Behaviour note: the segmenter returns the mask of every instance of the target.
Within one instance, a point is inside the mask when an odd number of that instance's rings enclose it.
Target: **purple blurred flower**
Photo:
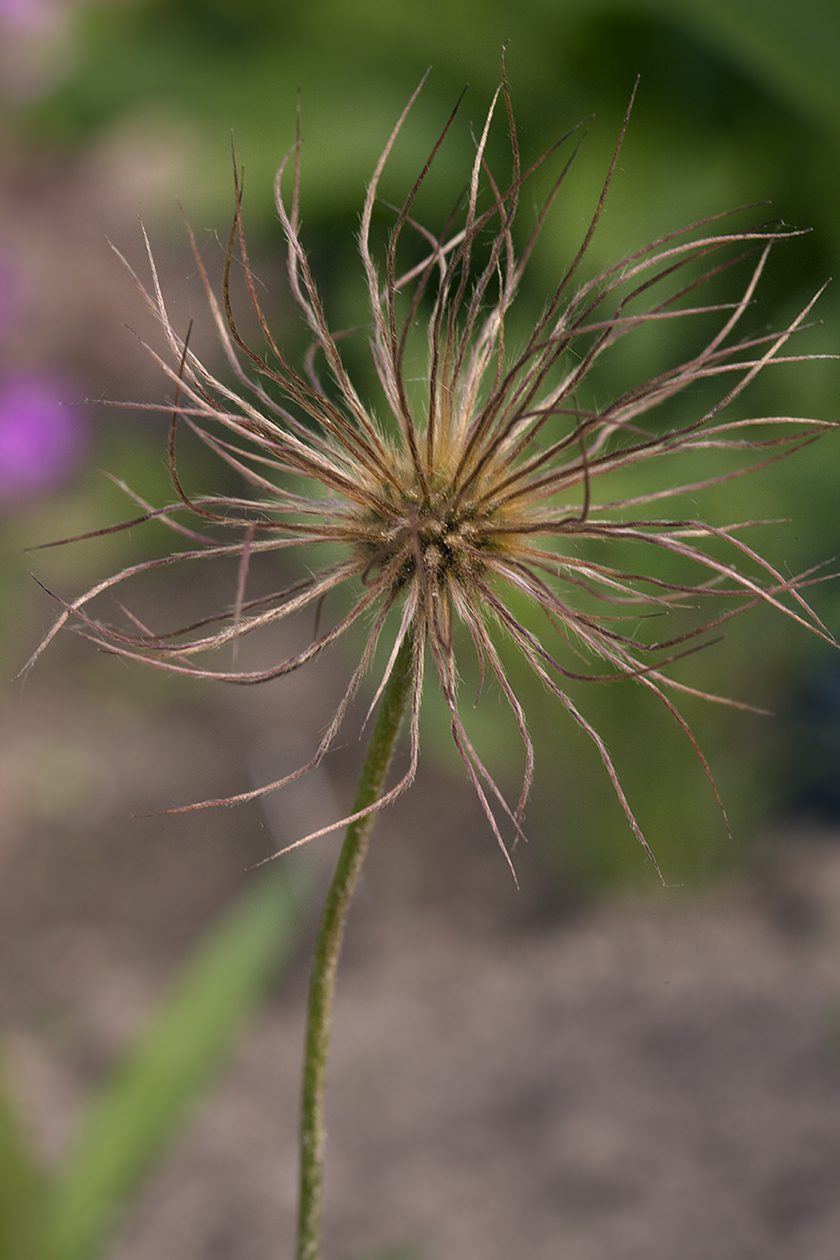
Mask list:
[[[0,93],[13,101],[28,101],[45,95],[54,89],[72,60],[74,25],[77,12],[81,6],[80,0],[0,0]]]
[[[77,469],[84,455],[88,442],[88,426],[86,418],[78,407],[60,405],[60,398],[68,392],[66,384],[50,376],[33,372],[16,374],[0,382],[0,503],[16,502],[27,496],[57,488]]]
[[[53,27],[57,16],[57,6],[44,0],[0,0],[0,23],[6,23],[11,27],[40,33]]]

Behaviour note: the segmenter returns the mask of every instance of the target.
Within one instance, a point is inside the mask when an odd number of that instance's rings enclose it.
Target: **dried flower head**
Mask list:
[[[357,391],[327,320],[299,234],[300,133],[276,177],[276,204],[286,239],[289,287],[314,339],[303,368],[294,368],[274,338],[260,304],[243,233],[239,177],[220,304],[192,236],[194,253],[233,379],[227,384],[199,360],[171,321],[150,250],[151,288],[140,287],[165,333],[169,358],[153,353],[175,386],[169,460],[177,502],[138,518],[161,520],[190,541],[187,550],[125,569],[67,605],[58,625],[73,617],[106,650],[177,673],[250,685],[280,677],[308,663],[364,619],[367,637],[358,663],[313,758],[295,772],[251,792],[186,808],[248,800],[296,779],[323,760],[377,651],[384,652],[378,699],[404,644],[414,651],[410,765],[401,780],[364,813],[390,802],[411,783],[418,761],[420,700],[429,657],[448,710],[455,743],[500,846],[505,818],[515,840],[532,780],[533,755],[524,712],[506,671],[500,643],[507,639],[595,745],[632,828],[652,858],[602,738],[568,695],[569,679],[630,679],[656,696],[691,742],[711,782],[711,773],[672,697],[674,693],[704,694],[667,676],[665,668],[729,619],[758,604],[767,604],[833,642],[800,593],[814,574],[784,577],[740,538],[743,527],[661,516],[662,505],[770,464],[829,426],[797,416],[730,418],[728,408],[766,365],[804,358],[785,349],[813,303],[782,331],[737,337],[772,246],[791,232],[774,226],[726,231],[723,214],[662,237],[590,279],[582,271],[621,150],[627,116],[589,227],[528,336],[514,349],[507,344],[508,317],[530,255],[572,161],[565,161],[522,248],[515,248],[514,223],[523,186],[572,134],[523,171],[508,84],[504,74],[476,143],[468,187],[450,221],[439,235],[414,219],[413,206],[453,120],[452,116],[394,220],[380,268],[373,259],[372,220],[383,169],[420,87],[402,114],[374,171],[361,214],[360,251],[370,307],[370,346],[385,405],[378,410]],[[159,567],[240,556],[238,587],[228,609],[174,633],[156,634],[133,616],[121,628],[91,615],[90,602],[140,573]],[[458,656],[473,651],[482,677],[495,676],[522,738],[525,768],[519,800],[508,804],[469,737],[459,709]],[[591,407],[581,403],[582,386],[616,344],[632,334],[694,317],[716,320],[692,357]],[[199,657],[306,610],[315,624],[306,648],[266,669],[210,668]],[[176,425],[187,425],[243,480],[242,497],[191,497],[183,489],[175,463]],[[734,464],[723,474],[644,485],[628,498],[599,502],[601,479],[676,457],[692,452],[731,452]],[[257,554],[292,549],[304,554],[303,576],[267,597],[248,598],[248,565]],[[260,353],[244,342],[232,307],[229,278],[237,255],[267,349]],[[709,377],[723,380],[725,392],[693,420],[667,423],[664,404]],[[504,181],[492,173],[487,157],[488,134],[499,103],[507,121],[513,169]],[[734,302],[704,301],[703,287],[739,263],[749,272]],[[684,564],[686,580],[673,583],[639,558],[666,554]],[[662,636],[649,630],[678,608],[694,610],[695,623]],[[599,559],[593,544],[625,543],[630,569]],[[418,388],[411,340],[422,319],[428,357]],[[400,262],[407,233],[422,243],[423,259],[403,271]],[[346,601],[326,628],[326,598],[341,590]],[[326,543],[339,557],[316,569]],[[293,182],[290,204],[282,189],[288,168]]]

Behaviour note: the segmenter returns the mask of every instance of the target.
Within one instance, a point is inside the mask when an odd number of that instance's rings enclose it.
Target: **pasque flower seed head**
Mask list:
[[[377,404],[361,395],[331,329],[299,235],[300,135],[279,169],[275,200],[286,241],[289,288],[313,338],[313,350],[300,368],[290,362],[263,314],[242,225],[240,178],[220,302],[193,239],[193,250],[230,371],[224,380],[198,359],[171,319],[150,249],[151,287],[140,286],[165,335],[167,353],[155,356],[175,388],[169,455],[177,502],[145,513],[187,537],[183,551],[125,569],[66,606],[58,624],[74,619],[106,650],[177,673],[247,684],[275,679],[308,664],[360,622],[367,626],[361,657],[312,760],[284,778],[242,795],[188,807],[245,800],[283,786],[323,760],[374,657],[383,661],[378,698],[404,644],[412,645],[413,663],[409,769],[366,813],[395,798],[412,781],[418,761],[420,700],[429,664],[448,708],[454,741],[497,840],[506,853],[519,832],[534,767],[525,713],[506,669],[501,644],[507,639],[570,717],[595,743],[632,828],[650,854],[606,746],[568,691],[570,679],[631,680],[657,697],[691,742],[711,782],[711,773],[672,697],[696,690],[668,676],[667,667],[729,619],[758,604],[769,605],[833,642],[801,595],[814,574],[784,577],[742,539],[746,523],[725,526],[662,513],[667,504],[764,467],[830,426],[797,416],[741,418],[731,405],[767,365],[815,356],[791,354],[787,343],[808,317],[812,302],[781,332],[741,333],[770,249],[793,232],[774,226],[732,231],[724,214],[659,238],[590,278],[584,269],[619,157],[629,110],[596,206],[566,269],[546,286],[545,306],[528,334],[508,338],[509,314],[534,247],[571,167],[560,143],[524,170],[505,73],[475,144],[465,194],[440,233],[415,219],[415,203],[456,115],[451,117],[394,220],[381,260],[374,258],[372,221],[383,169],[420,89],[410,99],[378,162],[363,204],[359,245],[370,310],[369,344],[382,393]],[[238,555],[239,581],[229,609],[174,633],[157,634],[133,616],[120,628],[92,614],[91,602],[144,571]],[[466,731],[459,705],[459,655],[474,653],[482,677],[495,677],[522,738],[525,768],[519,801],[508,803]],[[623,339],[693,319],[703,331],[689,358],[619,392],[600,369]],[[202,664],[202,655],[307,610],[312,614],[311,638],[300,651],[260,670]],[[175,430],[186,424],[242,479],[243,494],[225,497],[187,495],[175,464]],[[248,598],[248,566],[262,553],[292,550],[303,555],[302,577],[268,596]],[[521,248],[514,227],[525,183],[558,154],[561,168]],[[232,266],[240,266],[266,348],[258,351],[243,339],[230,295]],[[724,393],[690,419],[667,420],[669,402],[712,377],[722,381]],[[512,164],[504,176],[489,167],[488,138],[497,113],[506,120]],[[732,455],[731,467],[710,476],[701,457],[696,481],[685,472],[691,452]],[[733,267],[747,272],[733,300],[703,299]],[[694,624],[651,638],[650,627],[687,608],[698,610]],[[674,477],[652,486],[641,474],[650,461],[673,464]],[[419,387],[412,342],[418,324],[425,328],[426,360]],[[685,568],[684,580],[669,579],[655,560],[666,555]],[[608,476],[620,478],[625,498],[611,499],[599,493]],[[401,265],[405,241],[413,236],[415,262]],[[627,496],[628,475],[639,473],[638,489]]]

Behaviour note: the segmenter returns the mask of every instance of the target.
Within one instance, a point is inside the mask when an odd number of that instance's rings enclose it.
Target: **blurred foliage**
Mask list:
[[[180,1132],[199,1099],[227,1063],[240,1038],[245,1023],[265,997],[267,989],[289,957],[296,938],[306,881],[286,866],[260,878],[222,916],[193,951],[169,997],[147,1029],[88,1100],[78,1120],[74,1140],[61,1165],[47,1171],[31,1147],[30,1138],[17,1115],[4,1075],[0,1072],[0,1260],[91,1260],[102,1254],[153,1169]]]
[[[365,183],[395,119],[429,64],[433,70],[386,172],[386,193],[401,201],[465,85],[469,85],[460,120],[423,196],[426,221],[440,222],[462,186],[472,145],[468,123],[481,118],[498,79],[503,42],[523,151],[535,156],[578,120],[594,115],[572,179],[542,240],[520,300],[537,309],[578,242],[591,211],[637,75],[641,84],[608,208],[590,253],[594,269],[670,229],[730,207],[764,201],[751,213],[814,229],[777,251],[759,295],[759,323],[780,325],[805,303],[840,261],[840,77],[840,6],[827,0],[668,0],[457,0],[315,0],[307,6],[267,0],[114,0],[79,5],[62,75],[47,93],[17,105],[6,141],[81,163],[140,134],[173,157],[165,194],[180,196],[194,225],[226,235],[232,202],[227,136],[232,128],[246,175],[245,209],[257,270],[271,283],[279,275],[282,244],[271,197],[274,170],[293,139],[298,88],[302,110],[304,236],[336,326],[359,322],[360,272],[354,241]],[[720,784],[738,842],[730,842],[701,765],[671,721],[628,686],[587,689],[580,702],[605,735],[664,868],[673,879],[709,874],[741,853],[741,841],[781,802],[781,777],[766,770],[784,760],[785,725],[698,703],[685,706]],[[595,753],[523,672],[515,678],[533,716],[539,759],[529,830],[557,843],[559,866],[594,881],[640,871],[640,860]],[[795,519],[795,527],[770,526],[762,533],[771,558],[794,573],[840,551],[834,468],[836,446],[827,441],[757,478],[711,496],[722,516]],[[761,613],[679,668],[680,676],[710,690],[784,710],[806,678],[822,670],[823,651],[792,627]],[[751,410],[837,418],[837,371],[831,363],[765,373],[744,402]],[[109,428],[106,468],[139,477],[139,492],[161,501],[163,461],[124,419]],[[90,529],[115,517],[111,489],[86,482],[68,514]],[[827,327],[805,336],[802,349],[835,351],[839,300],[829,291],[818,310]],[[500,766],[519,759],[483,704],[478,711],[486,744]],[[430,700],[427,721],[436,755],[451,764],[447,723]],[[814,588],[814,603],[835,626],[840,608],[836,587]],[[158,240],[182,232],[175,215],[162,216],[152,193]],[[491,161],[505,170],[509,160],[502,126],[491,144]],[[126,535],[114,535],[112,565],[125,562]],[[38,541],[50,533],[53,513],[39,509]],[[630,344],[614,370],[638,369]],[[287,321],[289,341],[300,336],[295,321]]]

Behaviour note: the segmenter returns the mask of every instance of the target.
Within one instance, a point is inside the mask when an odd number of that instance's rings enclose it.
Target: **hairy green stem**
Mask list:
[[[300,1138],[300,1190],[298,1224],[297,1260],[320,1260],[320,1232],[325,1134],[324,1105],[328,1051],[336,974],[348,911],[369,843],[376,814],[375,810],[348,826],[322,913],[311,972],[303,1078]],[[353,814],[373,804],[379,798],[411,694],[414,675],[414,644],[409,635],[403,643],[382,696],[379,712],[370,740],[353,807]]]

